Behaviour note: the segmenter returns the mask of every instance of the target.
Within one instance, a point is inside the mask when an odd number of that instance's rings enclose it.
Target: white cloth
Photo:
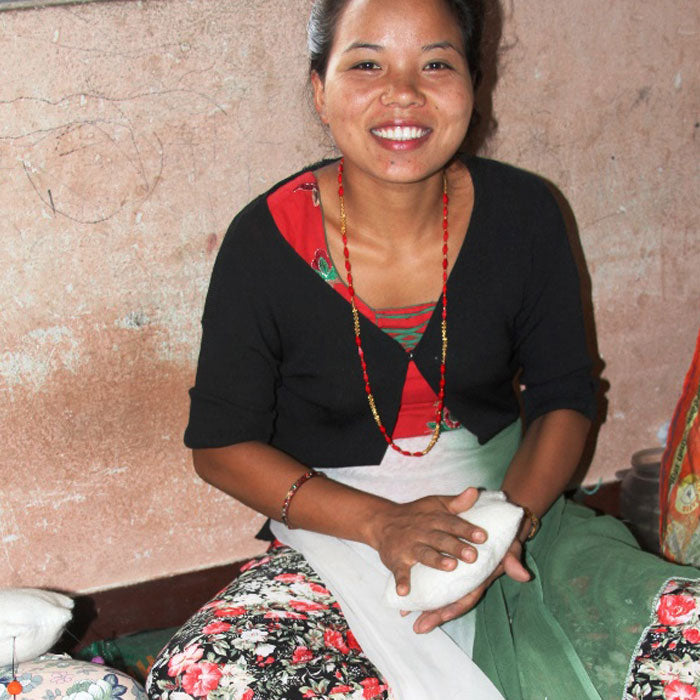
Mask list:
[[[333,593],[364,652],[384,676],[397,700],[438,700],[468,697],[472,700],[504,700],[485,674],[471,660],[474,635],[474,612],[419,636],[411,629],[417,613],[401,617],[398,611],[387,607],[382,599],[388,573],[375,550],[363,544],[299,529],[291,530],[274,521],[271,526],[275,537],[302,553]],[[388,449],[380,465],[328,469],[323,471],[334,480],[398,502],[407,502],[431,494],[454,495],[471,486],[497,489],[508,463],[495,466],[494,461],[501,461],[506,441],[506,452],[514,452],[519,439],[519,425],[506,429],[486,445],[481,447],[474,436],[464,429],[444,433],[433,450],[421,458],[404,457],[392,449]],[[426,442],[424,436],[396,441],[406,450],[420,450]]]

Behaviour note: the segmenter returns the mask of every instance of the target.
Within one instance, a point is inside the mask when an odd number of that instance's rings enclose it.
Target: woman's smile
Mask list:
[[[394,151],[405,151],[420,147],[429,137],[432,132],[430,128],[416,125],[396,124],[388,124],[370,129],[371,133],[383,148]]]
[[[372,134],[381,139],[405,142],[422,138],[430,133],[430,130],[422,127],[401,126],[376,128],[371,130]]]

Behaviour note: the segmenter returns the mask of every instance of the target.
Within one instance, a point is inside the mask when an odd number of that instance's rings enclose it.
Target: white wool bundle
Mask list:
[[[485,581],[498,565],[515,537],[523,515],[523,509],[508,502],[502,491],[482,491],[473,507],[460,514],[462,518],[483,529],[488,533],[487,541],[481,544],[471,543],[479,553],[475,562],[469,564],[457,559],[457,566],[451,571],[440,570],[418,563],[412,566],[411,572],[410,593],[405,596],[398,596],[393,575],[388,578],[384,594],[384,603],[390,607],[403,610],[416,611],[432,610],[450,604],[472,591]]]
[[[74,603],[71,598],[56,592],[25,588],[0,589],[0,666],[9,666],[12,662],[14,638],[14,657],[16,663],[28,661],[48,651],[58,640],[71,617]]]

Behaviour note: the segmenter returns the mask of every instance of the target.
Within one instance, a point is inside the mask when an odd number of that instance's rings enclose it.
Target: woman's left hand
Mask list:
[[[504,573],[514,580],[520,582],[526,582],[530,580],[531,576],[521,562],[522,552],[522,542],[516,537],[498,566],[485,582],[464,597],[446,606],[430,611],[423,612],[414,623],[413,628],[416,633],[426,633],[431,631],[436,627],[448,621],[458,617],[466,613],[474,607],[492,582]]]

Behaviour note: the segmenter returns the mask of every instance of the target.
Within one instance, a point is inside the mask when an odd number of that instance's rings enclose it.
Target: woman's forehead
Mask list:
[[[345,51],[351,44],[362,43],[381,45],[399,40],[403,42],[422,46],[442,42],[461,42],[461,32],[454,16],[443,0],[350,0],[341,15],[336,29],[334,45],[335,50]]]

